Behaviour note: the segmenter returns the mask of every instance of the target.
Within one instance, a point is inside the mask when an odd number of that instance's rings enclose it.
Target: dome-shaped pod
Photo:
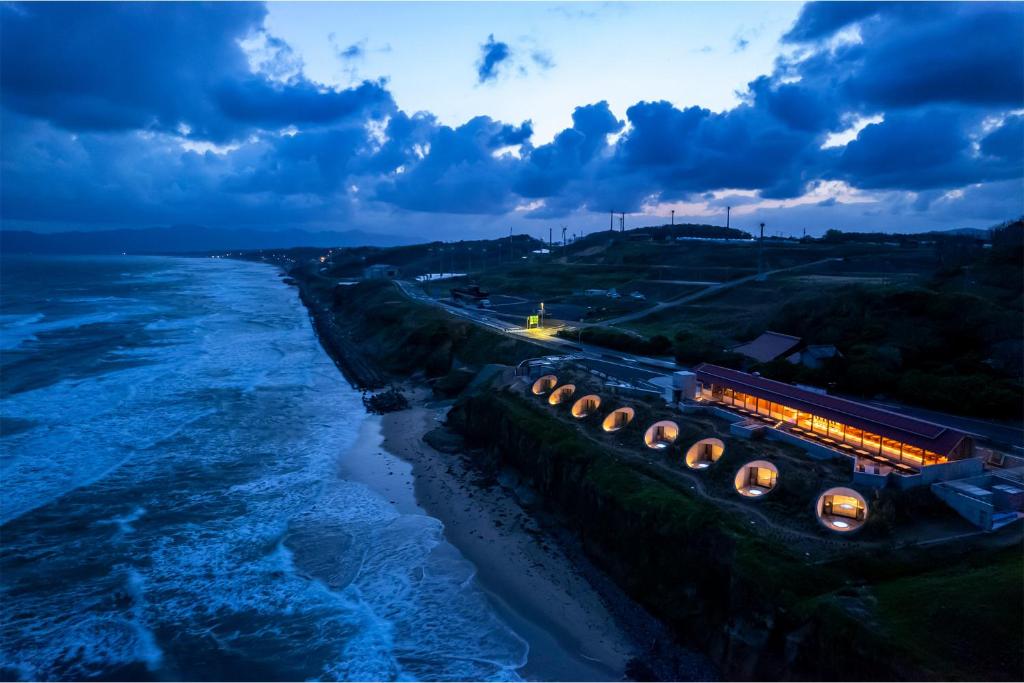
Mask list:
[[[628,406],[624,406],[614,410],[605,417],[602,423],[602,429],[607,432],[614,432],[621,429],[630,423],[634,416],[634,409]]]
[[[566,384],[554,389],[548,399],[549,405],[557,405],[570,399],[575,391],[575,385],[571,384]]]
[[[846,487],[837,487],[826,490],[819,498],[816,505],[816,515],[820,523],[828,529],[841,533],[847,533],[857,530],[866,522],[868,514],[867,502],[859,492]]]
[[[663,420],[655,423],[650,426],[645,433],[644,438],[645,443],[649,448],[656,449],[663,449],[668,447],[677,439],[679,431],[678,426],[675,422],[667,420]]]
[[[573,417],[580,419],[588,417],[597,411],[601,403],[601,397],[595,394],[591,394],[582,397],[576,401],[572,408],[572,413]]]
[[[546,375],[537,379],[532,386],[532,393],[535,395],[540,395],[545,394],[553,389],[557,384],[557,376],[553,375]]]
[[[756,460],[746,464],[737,471],[734,480],[734,486],[740,495],[753,498],[762,496],[773,490],[777,485],[778,471],[775,465],[765,460]]]
[[[685,464],[692,469],[704,469],[711,466],[721,457],[724,452],[724,444],[721,440],[714,438],[705,438],[693,444],[687,451],[685,455]]]

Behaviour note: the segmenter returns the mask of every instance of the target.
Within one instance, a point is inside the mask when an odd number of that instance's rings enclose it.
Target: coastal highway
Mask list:
[[[755,280],[787,272],[841,260],[837,257],[833,257],[766,272],[762,274],[755,274],[732,280],[712,285],[692,294],[687,294],[664,302],[660,302],[649,308],[605,320],[597,324],[605,326],[613,326],[621,323],[639,319],[658,313],[666,309],[689,303],[704,297],[730,289]]]
[[[616,351],[563,339],[550,334],[539,334],[509,324],[497,318],[489,310],[456,306],[429,296],[414,283],[407,281],[395,280],[396,287],[407,297],[418,302],[440,308],[452,315],[460,317],[504,335],[526,341],[562,354],[572,354],[584,365],[615,379],[645,390],[660,391],[660,387],[651,383],[653,379],[667,375],[674,371],[684,369],[667,359],[658,359]]]
[[[484,309],[465,308],[448,304],[426,295],[415,283],[396,281],[397,287],[408,297],[425,304],[441,308],[453,315],[461,317],[505,335],[523,339],[561,354],[573,354],[583,364],[608,376],[644,389],[660,389],[650,381],[676,371],[688,369],[670,361],[631,354],[566,340],[555,336],[534,334],[496,318]],[[1008,424],[946,414],[904,405],[869,400],[880,408],[910,415],[978,435],[1019,452],[1024,444],[1024,430]],[[838,259],[825,259],[796,267],[801,268]],[[752,278],[744,278],[728,284],[733,286]],[[678,305],[687,301],[676,300],[665,304]],[[777,273],[794,269],[788,268],[770,272]],[[647,309],[643,314],[650,314],[653,309]],[[697,294],[706,294],[708,289]],[[686,300],[693,300],[691,294]]]

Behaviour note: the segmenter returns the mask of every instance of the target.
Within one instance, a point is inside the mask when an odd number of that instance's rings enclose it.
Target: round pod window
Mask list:
[[[863,526],[868,516],[868,506],[866,501],[860,493],[847,487],[834,487],[821,494],[816,505],[816,514],[819,522],[829,530],[841,533],[848,533],[856,530]]]
[[[601,397],[595,394],[591,394],[582,397],[575,402],[571,410],[573,417],[580,419],[585,418],[595,413],[598,409],[601,403]]]
[[[571,384],[566,384],[555,389],[550,395],[548,400],[550,405],[557,405],[566,401],[571,398],[575,391],[575,385]]]
[[[693,444],[687,451],[685,455],[685,462],[688,467],[699,470],[708,468],[720,458],[724,452],[724,443],[720,440],[716,438],[705,438]]]
[[[655,449],[664,449],[669,447],[678,437],[679,430],[678,426],[675,422],[667,420],[662,420],[651,425],[646,431],[644,437],[645,444],[650,448]]]
[[[750,498],[758,498],[769,493],[777,486],[778,478],[778,469],[773,463],[763,460],[755,460],[744,465],[737,472],[734,479],[734,487],[740,495]]]
[[[542,395],[547,393],[553,389],[557,384],[557,377],[554,375],[546,375],[537,379],[532,386],[532,393],[535,395]]]
[[[621,407],[614,410],[605,417],[602,423],[602,429],[606,432],[614,432],[621,429],[630,423],[634,416],[634,409],[630,407]]]

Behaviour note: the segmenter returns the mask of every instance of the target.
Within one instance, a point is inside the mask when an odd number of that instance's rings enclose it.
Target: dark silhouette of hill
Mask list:
[[[416,242],[414,238],[385,234],[368,233],[361,230],[313,232],[296,229],[273,231],[237,230],[215,228],[193,225],[177,225],[142,229],[124,229],[100,231],[77,231],[53,233],[37,233],[29,231],[0,231],[0,253],[92,254],[155,254],[284,248],[300,246],[319,247],[364,246],[395,246]]]

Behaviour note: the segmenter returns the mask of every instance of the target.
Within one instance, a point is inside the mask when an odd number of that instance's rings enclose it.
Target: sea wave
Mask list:
[[[172,285],[148,292],[136,320],[147,335],[134,342],[111,340],[110,353],[144,353],[148,364],[83,376],[73,373],[44,387],[3,396],[2,413],[25,428],[1,437],[5,455],[0,464],[6,494],[1,502],[4,542],[0,559],[0,669],[7,678],[306,679],[392,680],[403,679],[509,680],[524,663],[529,648],[492,610],[474,578],[474,567],[444,540],[441,522],[421,514],[403,514],[366,486],[339,478],[338,462],[354,443],[365,415],[358,393],[346,385],[322,350],[295,295],[262,265],[169,259],[159,271]],[[96,316],[110,303],[95,292]],[[150,334],[164,332],[162,321],[173,321],[174,335]],[[39,356],[35,362],[71,362],[59,357]]]

